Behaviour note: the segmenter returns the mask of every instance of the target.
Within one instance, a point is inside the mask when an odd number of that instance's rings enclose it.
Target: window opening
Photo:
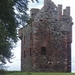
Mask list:
[[[41,55],[46,55],[46,47],[42,47],[41,50]]]

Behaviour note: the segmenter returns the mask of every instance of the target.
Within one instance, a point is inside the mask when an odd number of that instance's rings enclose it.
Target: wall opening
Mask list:
[[[46,55],[46,47],[41,47],[41,55]]]

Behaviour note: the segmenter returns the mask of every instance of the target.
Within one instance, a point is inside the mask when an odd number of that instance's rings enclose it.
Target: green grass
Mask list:
[[[75,75],[75,73],[40,73],[42,72],[38,73],[37,72],[33,73],[28,73],[23,72],[19,73],[10,73],[5,75]]]

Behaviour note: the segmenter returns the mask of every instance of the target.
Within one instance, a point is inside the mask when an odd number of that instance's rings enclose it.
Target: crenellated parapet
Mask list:
[[[63,10],[61,3],[60,5],[59,3],[57,7],[54,3],[55,2],[53,2],[50,0],[44,0],[44,5],[41,10],[37,9],[31,9],[31,18],[33,18],[34,16],[35,20],[33,21],[39,21],[42,17],[43,19],[50,18],[51,20],[55,20],[53,19],[58,20],[62,20],[62,18],[63,16],[70,17],[70,7],[68,6]],[[39,14],[38,12],[39,10]]]

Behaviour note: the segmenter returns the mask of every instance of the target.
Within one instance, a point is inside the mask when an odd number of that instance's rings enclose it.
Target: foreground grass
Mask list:
[[[28,73],[22,72],[24,73],[10,73],[5,75],[75,75],[75,73]]]

